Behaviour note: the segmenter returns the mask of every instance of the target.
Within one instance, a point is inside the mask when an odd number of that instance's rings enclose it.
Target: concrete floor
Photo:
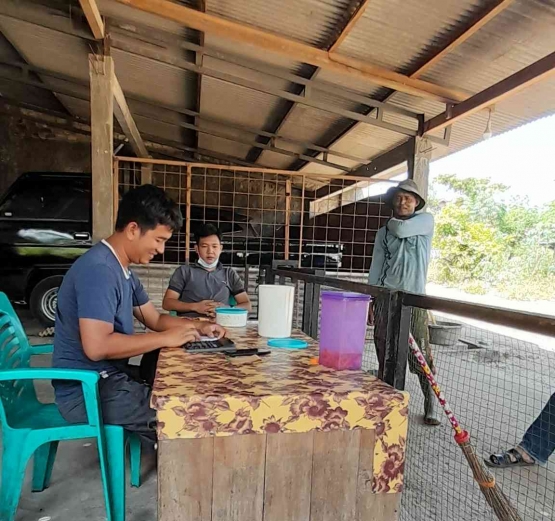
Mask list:
[[[439,382],[463,426],[469,430],[479,457],[486,456],[493,451],[509,448],[519,441],[528,425],[538,414],[552,392],[555,379],[555,353],[540,349],[534,344],[470,326],[462,330],[465,338],[488,341],[489,349],[470,351],[461,344],[451,348],[434,347]],[[453,440],[451,429],[445,420],[440,427],[432,428],[422,424],[422,396],[415,377],[408,375],[406,388],[411,394],[411,404],[405,485],[400,516],[400,521],[444,521],[459,520],[494,521],[494,517],[473,480],[463,455]],[[87,441],[61,443],[55,465],[50,488],[41,493],[31,493],[28,472],[16,521],[43,521],[105,520],[105,513],[95,444]],[[498,482],[526,521],[555,520],[555,456],[548,466],[495,471]],[[155,456],[143,456],[142,468],[143,484],[139,489],[127,488],[127,521],[155,521],[157,500]],[[44,343],[36,335],[40,329],[23,311],[21,317],[33,343]],[[43,382],[36,387],[39,395],[44,401],[52,401],[53,395],[50,383]],[[377,366],[370,337],[364,359],[365,369]],[[47,366],[51,363],[48,356],[35,357],[35,365]]]

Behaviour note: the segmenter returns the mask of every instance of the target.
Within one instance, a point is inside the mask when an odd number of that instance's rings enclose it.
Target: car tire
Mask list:
[[[33,289],[30,296],[30,309],[33,316],[45,327],[50,327],[54,326],[54,322],[57,303],[57,296],[58,290],[63,280],[63,276],[51,276],[40,281]]]

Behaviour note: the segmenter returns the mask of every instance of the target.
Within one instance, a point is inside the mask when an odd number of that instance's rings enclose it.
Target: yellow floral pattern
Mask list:
[[[376,435],[373,487],[374,492],[400,492],[402,488],[408,414],[408,394],[396,390],[372,376],[360,371],[337,371],[311,363],[318,354],[317,343],[305,336],[296,332],[295,337],[307,340],[310,346],[303,350],[274,349],[269,355],[244,361],[240,358],[230,359],[221,354],[189,354],[180,349],[163,350],[159,358],[157,374],[152,395],[152,405],[157,411],[159,439],[193,438],[260,433],[276,433],[363,429],[375,429]],[[265,347],[266,340],[258,337],[256,327],[251,325],[246,328],[230,330],[229,335],[240,348]]]

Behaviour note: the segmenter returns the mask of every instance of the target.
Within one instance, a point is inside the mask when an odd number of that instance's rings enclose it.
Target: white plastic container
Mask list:
[[[290,286],[276,285],[259,285],[258,333],[261,337],[271,338],[287,338],[291,336],[295,293],[295,288]]]
[[[216,323],[222,326],[222,327],[231,328],[245,327],[247,323],[248,311],[244,309],[238,308],[218,308],[215,310],[216,316]]]

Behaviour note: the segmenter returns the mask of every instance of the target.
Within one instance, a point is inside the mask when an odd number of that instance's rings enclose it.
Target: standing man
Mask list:
[[[417,184],[412,180],[407,180],[388,190],[384,199],[393,211],[393,217],[378,232],[376,236],[368,284],[384,287],[388,289],[420,294],[425,294],[427,276],[434,226],[434,220],[432,214],[419,212],[424,208],[426,202]],[[386,349],[387,325],[387,309],[384,298],[377,298],[374,305],[374,337],[379,367],[378,376],[383,379]],[[439,425],[440,417],[432,388],[410,350],[408,359],[410,372],[417,375],[424,397],[424,422],[429,425]],[[429,339],[427,311],[423,309],[413,308],[411,319],[411,333],[422,350],[431,369],[435,372]]]
[[[155,426],[156,420],[155,412],[150,406],[150,387],[131,376],[128,364],[128,358],[148,353],[163,347],[179,347],[204,335],[221,337],[225,332],[220,326],[190,321],[158,313],[145,291],[140,281],[129,269],[131,264],[147,264],[158,254],[163,253],[166,241],[182,226],[182,217],[178,207],[163,190],[152,185],[143,185],[128,192],[121,201],[117,215],[116,230],[111,236],[97,244],[75,262],[65,276],[58,295],[53,358],[53,367],[97,371],[101,376],[98,386],[103,418],[106,424],[122,425],[126,430],[138,433],[151,446],[156,440]],[[54,381],[56,403],[63,417],[71,423],[82,423],[88,421],[81,384],[73,381]],[[146,334],[135,334],[133,316],[154,332]]]

